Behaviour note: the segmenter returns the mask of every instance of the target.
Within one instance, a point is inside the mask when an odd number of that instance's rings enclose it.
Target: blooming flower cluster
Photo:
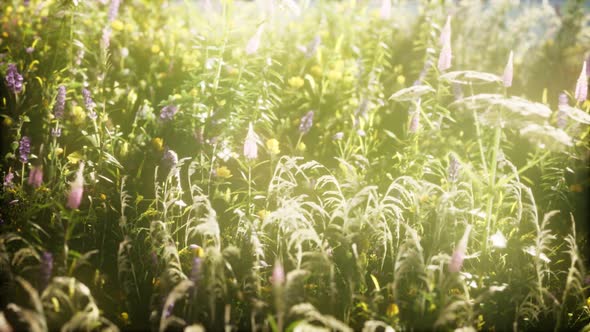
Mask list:
[[[313,124],[314,110],[307,112],[302,118],[300,122],[299,128],[299,132],[303,134],[307,134],[310,130],[312,128]]]
[[[31,141],[29,137],[25,136],[23,136],[20,141],[19,146],[19,159],[22,163],[26,163],[28,160],[30,153],[31,146],[30,148]]]
[[[253,127],[251,122],[249,125],[249,129],[245,140],[243,152],[245,157],[252,160],[257,158],[258,156],[258,149],[257,145],[258,139],[258,135],[254,132]]]
[[[15,64],[10,63],[8,66],[5,79],[6,83],[6,85],[11,92],[15,94],[19,93],[22,91],[23,85],[23,79],[22,75],[19,74]]]
[[[66,89],[64,85],[60,85],[58,88],[56,99],[53,109],[54,114],[55,118],[60,119],[62,119],[64,115],[66,96]]]
[[[164,121],[171,120],[177,112],[178,111],[178,107],[175,105],[167,105],[161,109],[160,115],[160,119]]]

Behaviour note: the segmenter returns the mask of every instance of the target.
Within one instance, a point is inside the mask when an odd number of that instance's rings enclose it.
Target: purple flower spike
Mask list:
[[[177,165],[178,163],[178,156],[176,152],[172,150],[167,148],[162,158],[162,162],[168,167],[173,167]]]
[[[65,86],[61,85],[58,88],[58,90],[55,103],[53,109],[55,118],[60,119],[62,119],[64,115],[66,96],[66,90]]]
[[[30,147],[31,141],[29,137],[25,136],[23,136],[20,141],[19,146],[19,159],[22,163],[26,163],[30,154]]]
[[[109,8],[108,17],[109,22],[111,22],[115,20],[117,18],[119,10],[120,4],[120,0],[111,0],[111,3]]]
[[[41,259],[40,271],[41,283],[41,289],[45,289],[49,283],[49,281],[51,278],[53,270],[53,255],[49,252],[43,252]]]
[[[83,87],[82,92],[82,93],[86,110],[90,113],[87,115],[93,120],[97,119],[97,115],[94,109],[96,105],[92,99],[90,91]]]
[[[17,68],[15,64],[12,63],[8,65],[8,67],[5,79],[7,87],[12,93],[16,94],[21,92],[23,87],[23,79],[22,75],[19,74]]]
[[[305,134],[307,134],[310,130],[312,128],[313,124],[314,111],[312,110],[305,114],[302,118],[300,122],[299,129],[300,133]]]
[[[14,174],[10,170],[5,176],[4,178],[3,185],[5,188],[9,188],[13,187],[14,183],[13,185]]]

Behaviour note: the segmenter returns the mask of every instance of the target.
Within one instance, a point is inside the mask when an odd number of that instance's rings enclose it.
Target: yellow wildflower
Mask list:
[[[163,149],[163,139],[158,137],[156,137],[152,139],[152,145],[156,151],[162,151]]]
[[[393,303],[390,303],[387,308],[386,313],[388,317],[392,317],[398,314],[399,312],[399,308],[397,304]]]
[[[262,220],[263,220],[270,214],[268,210],[263,209],[257,212],[257,216]]]
[[[297,89],[301,88],[304,84],[304,80],[300,77],[298,76],[294,76],[296,77],[291,77],[288,81],[289,84],[292,88]]]
[[[318,65],[314,65],[310,70],[310,72],[313,76],[317,77],[321,77],[322,75],[322,68]]]
[[[216,169],[216,173],[215,173],[217,177],[224,178],[226,179],[231,177],[232,175],[230,170],[225,166],[221,166]]]
[[[276,155],[280,153],[280,149],[278,140],[272,138],[266,141],[266,146],[268,150],[271,155]]]
[[[122,31],[125,27],[124,23],[119,20],[115,20],[111,23],[111,27],[115,30],[118,31]]]
[[[102,201],[106,201],[107,197],[104,193],[102,193],[100,194],[100,198]]]
[[[152,53],[157,54],[160,52],[160,48],[159,45],[155,44],[153,46],[152,44],[151,51]]]
[[[402,75],[398,75],[396,79],[397,83],[401,85],[405,85],[404,84],[406,80],[404,76]]]
[[[203,248],[201,246],[194,244],[192,244],[188,247],[191,249],[194,256],[194,257],[201,258],[205,256],[205,252]]]
[[[79,125],[83,123],[83,122],[86,118],[86,113],[82,107],[78,105],[75,105],[72,110],[73,122],[75,125]]]
[[[9,117],[5,117],[3,121],[3,123],[6,127],[10,127],[13,123],[13,120]]]
[[[127,312],[122,312],[120,316],[122,321],[125,323],[123,324],[128,324],[129,316]]]
[[[296,149],[300,152],[304,152],[306,149],[306,145],[302,142],[301,142],[297,145]]]
[[[62,154],[64,150],[62,149],[64,148],[59,147],[55,149],[55,154],[58,156]]]

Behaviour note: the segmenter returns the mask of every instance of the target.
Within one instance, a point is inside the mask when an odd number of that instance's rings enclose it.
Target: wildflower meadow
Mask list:
[[[0,331],[466,331],[590,331],[590,113],[590,4],[583,0],[436,0],[254,0],[2,0],[0,11]]]

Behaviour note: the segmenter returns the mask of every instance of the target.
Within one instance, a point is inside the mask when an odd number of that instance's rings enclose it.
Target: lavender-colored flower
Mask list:
[[[567,119],[567,115],[564,109],[569,106],[568,96],[564,93],[559,94],[558,104],[558,108],[556,122],[558,128],[562,129],[566,127],[567,125],[568,120]]]
[[[105,27],[102,32],[101,43],[101,47],[104,49],[108,49],[110,46],[110,40],[112,31],[110,27]]]
[[[167,120],[171,120],[177,112],[178,111],[178,107],[174,105],[168,105],[164,107],[163,107],[160,113],[160,119],[165,121]]]
[[[409,127],[409,133],[416,134],[419,128],[420,119],[420,115],[419,112],[413,112]]]
[[[76,55],[75,60],[75,64],[76,66],[80,66],[85,55],[85,51],[83,49],[79,49]]]
[[[457,179],[459,174],[460,167],[460,163],[457,159],[453,153],[452,153],[450,154],[449,155],[449,162],[448,171],[449,181],[454,183]]]
[[[513,74],[513,51],[511,51],[509,57],[508,61],[504,70],[503,77],[503,83],[505,87],[510,87],[512,86]]]
[[[462,238],[459,243],[456,247],[451,259],[449,263],[449,270],[454,273],[459,272],[462,268],[465,257],[470,231],[472,226],[468,225]]]
[[[27,47],[25,50],[27,54],[32,54],[34,52],[34,48],[32,47]]]
[[[585,62],[584,60],[582,69],[576,85],[574,97],[578,102],[582,103],[586,100],[588,91],[588,80],[587,71],[586,66],[587,68],[586,60]]]
[[[41,289],[45,289],[49,283],[50,280],[52,275],[53,269],[53,256],[50,252],[44,251],[41,257],[40,267]]]
[[[8,65],[8,66],[5,79],[7,87],[12,93],[16,94],[21,92],[23,87],[23,79],[22,75],[19,74],[17,68],[15,64],[12,63]]]
[[[450,23],[452,17],[448,16],[445,26],[441,32],[440,40],[442,44],[442,48],[439,56],[438,63],[438,68],[441,72],[446,70],[451,67],[452,54],[451,43],[451,27]]]
[[[55,128],[51,128],[51,136],[54,137],[60,137],[61,135],[62,130],[61,127],[57,127]]]
[[[246,49],[246,54],[250,55],[256,53],[260,45],[262,32],[263,32],[264,25],[260,25],[260,26],[253,37],[251,37],[247,44]]]
[[[366,132],[362,129],[358,129],[357,132],[356,132],[359,137],[364,137],[366,136]]]
[[[245,140],[244,147],[244,156],[248,159],[256,159],[258,155],[257,143],[258,139],[258,135],[254,132],[253,127],[251,122],[249,125],[249,129]]]
[[[280,287],[285,281],[285,274],[284,269],[281,263],[277,260],[275,263],[271,279],[271,283],[276,287]]]
[[[170,149],[166,148],[166,150],[162,158],[162,162],[168,167],[173,167],[177,165],[178,163],[178,156],[176,152]]]
[[[109,22],[111,22],[115,20],[117,18],[119,10],[120,2],[120,0],[111,0],[111,1],[108,14],[108,18]]]
[[[6,174],[4,178],[3,183],[4,188],[10,188],[14,186],[13,180],[14,178],[14,173],[13,173],[9,170],[7,174]]]
[[[66,89],[64,85],[61,85],[58,87],[56,99],[53,109],[54,114],[55,118],[60,119],[62,119],[64,115],[66,96]]]
[[[19,160],[24,163],[26,163],[30,154],[30,147],[31,141],[29,137],[25,136],[23,136],[20,141],[19,146]]]
[[[308,112],[302,117],[302,118],[300,122],[299,129],[300,133],[305,134],[309,132],[312,127],[313,123],[314,111],[312,110]]]
[[[30,185],[35,188],[36,188],[40,187],[43,181],[43,167],[41,166],[33,166],[29,174],[28,183]]]
[[[384,20],[387,20],[391,18],[391,11],[392,9],[391,0],[382,0],[381,6],[380,9],[380,18]]]
[[[82,95],[84,100],[84,104],[86,109],[88,112],[88,116],[93,120],[97,119],[97,115],[94,109],[96,106],[91,96],[91,94],[89,90],[83,87],[82,91]]]
[[[74,181],[70,183],[71,189],[70,187],[70,192],[68,196],[68,201],[66,206],[71,209],[76,209],[80,206],[82,198],[84,181],[83,177],[84,163],[81,161],[79,169],[76,174],[76,177]]]

